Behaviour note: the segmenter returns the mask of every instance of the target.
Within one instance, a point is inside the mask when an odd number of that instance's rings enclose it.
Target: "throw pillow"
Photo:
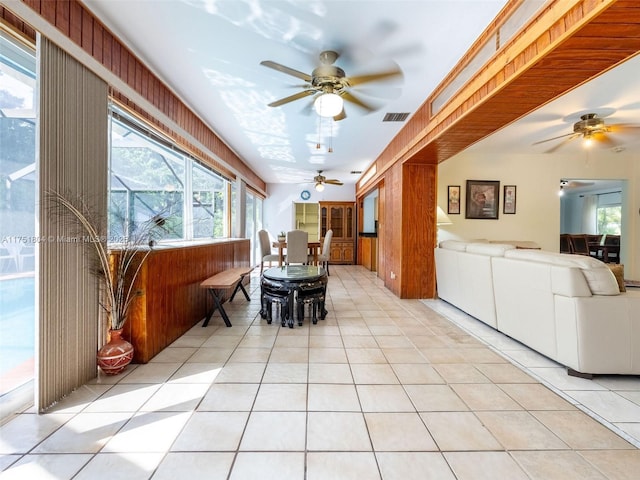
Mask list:
[[[615,276],[620,292],[625,292],[626,290],[624,279],[624,265],[620,264],[607,264],[607,265]]]

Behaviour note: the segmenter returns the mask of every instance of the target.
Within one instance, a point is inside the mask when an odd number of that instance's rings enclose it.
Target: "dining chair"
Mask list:
[[[589,247],[590,255],[595,258],[602,260],[603,254],[601,245],[603,238],[603,234],[587,234],[587,238]]]
[[[301,230],[292,230],[287,233],[287,252],[285,262],[288,265],[293,263],[296,264],[308,264],[308,232]]]
[[[604,252],[603,253],[603,260],[607,263],[620,263],[620,235],[606,234],[602,242]]]
[[[261,253],[261,265],[260,272],[262,273],[265,262],[269,261],[269,265],[271,268],[271,262],[276,261],[274,262],[279,262],[279,254],[272,254],[271,243],[268,232],[265,230],[260,230],[258,233],[260,245]]]
[[[298,323],[301,326],[303,322],[305,305],[309,305],[310,309],[310,316],[313,324],[317,324],[318,315],[322,321],[325,319],[326,313],[325,307],[326,285],[322,287],[310,287],[303,284],[298,291],[296,300]]]
[[[283,287],[279,285],[275,285],[268,281],[263,280],[261,283],[261,297],[263,318],[266,318],[268,324],[272,324],[273,312],[273,303],[278,304],[280,311],[280,320],[283,327],[289,322],[289,326],[293,328],[293,312],[289,309],[293,302],[294,291]]]
[[[321,253],[317,256],[318,263],[326,269],[328,275],[330,275],[329,269],[330,251],[331,244],[333,232],[331,229],[326,232]],[[309,255],[308,263],[312,263],[313,259],[313,255]]]
[[[566,253],[568,254],[573,253],[572,248],[570,236],[569,234],[560,234],[560,253]]]
[[[590,256],[590,251],[588,243],[587,234],[572,234],[570,237],[571,242],[573,251],[572,253],[582,255]]]

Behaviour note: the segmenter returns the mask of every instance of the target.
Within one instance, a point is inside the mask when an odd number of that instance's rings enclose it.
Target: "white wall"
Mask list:
[[[317,192],[312,185],[302,184],[267,184],[267,198],[264,203],[264,228],[269,232],[272,237],[276,237],[280,231],[288,231],[294,228],[294,213],[293,206],[294,202],[299,203],[305,202],[301,199],[300,195],[303,190],[308,190],[312,196],[306,202],[317,203],[321,201],[355,201],[355,184],[345,184],[341,186],[327,185],[323,192]]]
[[[438,203],[446,212],[447,200],[447,185],[461,185],[461,215],[448,215],[453,224],[439,227],[439,240],[450,238],[470,239],[483,238],[494,240],[529,240],[537,242],[544,250],[559,251],[560,216],[559,181],[563,178],[598,179],[628,179],[626,188],[623,192],[627,207],[623,214],[622,260],[625,265],[625,278],[640,280],[640,152],[632,152],[630,148],[620,153],[616,153],[603,149],[567,154],[535,154],[525,155],[474,153],[473,149],[463,152],[440,164],[438,172]],[[466,197],[465,182],[469,180],[497,180],[501,181],[499,220],[464,219]],[[517,185],[516,215],[505,215],[502,212],[503,185]]]

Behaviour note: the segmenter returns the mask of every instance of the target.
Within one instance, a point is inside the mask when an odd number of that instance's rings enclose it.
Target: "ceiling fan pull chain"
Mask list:
[[[330,128],[329,145],[328,152],[331,153],[333,152],[332,143],[332,135],[333,119],[330,119]]]
[[[321,138],[321,125],[322,117],[318,117],[318,140],[316,145],[316,149],[319,150],[321,146],[320,140]]]

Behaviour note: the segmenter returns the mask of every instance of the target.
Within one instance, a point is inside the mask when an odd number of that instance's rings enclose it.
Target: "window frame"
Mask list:
[[[114,147],[114,121],[120,128],[127,129],[144,141],[148,142],[148,146],[140,145],[141,148],[148,148],[161,157],[173,175],[177,173],[170,167],[170,162],[179,159],[182,163],[181,168],[183,176],[176,176],[176,184],[182,188],[181,223],[182,231],[178,238],[160,238],[156,240],[160,243],[183,242],[192,242],[225,238],[229,238],[229,229],[231,210],[229,193],[230,186],[233,182],[216,170],[152,128],[138,118],[134,117],[112,102],[109,108],[110,119],[109,124],[109,211],[111,212],[112,193],[118,192],[123,189],[114,188],[112,184],[118,172],[114,172],[114,149],[119,147]],[[211,191],[221,192],[223,208],[222,221],[222,236],[213,236],[214,228],[211,236],[195,236],[194,213],[194,190],[193,185],[194,171],[197,167],[213,177],[213,182],[222,182],[219,188]],[[131,215],[136,215],[134,206],[129,205],[125,210],[123,224],[128,225],[132,222]],[[110,221],[108,237],[111,243],[117,243],[117,235],[111,234],[114,226]],[[172,192],[168,189],[159,191],[164,194]],[[146,190],[138,188],[131,192],[141,192]],[[152,191],[154,186],[150,186],[147,191]],[[155,215],[162,215],[162,212],[155,212]]]

